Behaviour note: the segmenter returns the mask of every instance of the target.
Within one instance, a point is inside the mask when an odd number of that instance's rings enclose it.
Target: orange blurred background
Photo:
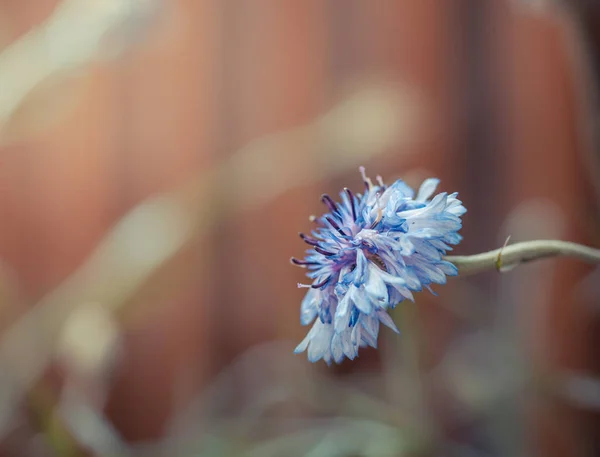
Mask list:
[[[192,431],[191,436],[205,441],[204,432],[223,418],[235,416],[252,391],[245,390],[265,368],[259,364],[227,371],[245,354],[282,343],[285,348],[268,362],[285,368],[291,362],[317,390],[322,377],[369,395],[365,379],[386,375],[382,401],[402,411],[403,396],[421,395],[429,445],[388,455],[516,455],[506,452],[521,449],[527,456],[595,456],[600,447],[598,419],[600,381],[590,381],[595,407],[582,383],[557,394],[554,381],[598,378],[598,272],[576,260],[553,260],[520,267],[501,276],[496,272],[454,280],[436,289],[438,296],[418,293],[416,305],[406,304],[417,332],[414,361],[418,386],[393,376],[408,365],[406,358],[393,361],[406,339],[382,338],[382,351],[364,350],[357,361],[345,361],[341,366],[309,365],[293,348],[307,330],[299,325],[302,273],[287,262],[305,250],[296,232],[308,230],[308,215],[322,211],[318,197],[324,192],[334,195],[345,186],[361,191],[358,169],[362,165],[388,182],[401,177],[417,187],[423,177],[439,176],[443,191],[458,191],[469,212],[464,216],[463,242],[455,253],[471,254],[500,247],[510,234],[511,241],[556,238],[599,246],[600,152],[597,143],[597,57],[600,56],[600,10],[594,3],[508,0],[416,0],[351,1],[63,0],[80,6],[60,28],[74,48],[85,41],[77,36],[79,19],[99,17],[106,4],[115,4],[114,20],[78,65],[61,67],[26,92],[12,112],[0,117],[0,273],[2,273],[2,331],[9,330],[67,282],[73,296],[89,297],[90,303],[72,303],[73,308],[46,328],[45,320],[36,322],[32,341],[68,342],[69,314],[91,303],[91,321],[74,331],[75,346],[98,332],[101,349],[56,350],[10,410],[10,425],[0,426],[3,455],[104,455],[68,424],[64,392],[77,392],[120,440],[122,448],[141,455],[247,455],[230,449],[178,454],[164,443],[181,421]],[[117,223],[150,198],[182,199],[186,220],[193,226],[183,241],[161,259],[134,289],[108,309],[95,297],[97,276],[90,273],[81,283],[68,283],[104,245]],[[7,71],[2,77],[2,56],[61,12],[57,1],[0,0],[0,93],[14,91]],[[232,428],[222,435],[246,443],[285,433],[252,417],[250,430]],[[497,376],[520,377],[527,368],[535,367],[524,386],[490,399],[485,386]],[[270,416],[314,418],[333,413],[316,412],[297,399],[268,408]],[[154,212],[132,229],[144,252],[154,249]],[[217,418],[209,413],[196,423],[185,412],[207,395],[216,405],[227,405]],[[37,353],[37,346],[13,348],[8,370]],[[229,372],[232,395],[221,401],[211,390]],[[102,266],[129,271],[129,259],[120,262],[119,247]],[[495,351],[465,356],[483,337]],[[22,72],[36,71],[34,56],[22,50]],[[462,364],[484,366],[473,381]],[[310,455],[370,455],[353,451]],[[140,443],[162,443],[159,448],[136,448]],[[261,455],[306,455],[301,450]],[[120,291],[97,292],[98,297],[116,297]],[[97,364],[81,365],[78,355]],[[544,382],[546,371],[559,377]],[[516,346],[505,356],[504,343]]]

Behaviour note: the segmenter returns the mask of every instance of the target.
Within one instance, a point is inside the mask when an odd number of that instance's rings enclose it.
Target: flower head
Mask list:
[[[311,235],[299,234],[310,247],[304,260],[292,259],[292,263],[308,269],[307,275],[312,281],[311,285],[298,284],[308,289],[301,306],[301,324],[307,325],[315,321],[307,336],[296,348],[296,353],[308,350],[308,359],[313,362],[323,358],[328,364],[332,361],[339,363],[345,358],[354,359],[358,354],[359,347],[371,346],[376,348],[380,322],[398,332],[394,323],[386,311],[406,299],[413,301],[412,292],[428,288],[432,283],[445,284],[447,275],[457,275],[457,267],[442,258],[444,254],[460,241],[461,217],[466,211],[456,194],[441,193],[431,198],[440,180],[433,178],[425,180],[416,195],[412,188],[400,180],[387,187],[378,176],[376,185],[372,182],[360,168],[366,188],[364,194],[355,194],[347,188],[340,193],[341,202],[337,203],[326,194],[321,197],[329,212],[318,218],[310,218],[317,225]]]

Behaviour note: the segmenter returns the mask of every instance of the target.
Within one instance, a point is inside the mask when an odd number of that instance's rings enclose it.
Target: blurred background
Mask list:
[[[291,256],[302,256],[305,247],[296,233],[309,230],[309,214],[322,214],[321,193],[335,194],[345,186],[361,192],[360,165],[389,182],[401,178],[416,187],[429,175],[441,178],[441,191],[458,191],[468,211],[456,254],[472,254],[500,247],[510,234],[512,241],[553,238],[600,245],[600,160],[597,87],[600,80],[600,3],[594,0],[379,0],[375,1],[289,0],[0,0],[0,456],[368,456],[600,456],[600,270],[570,259],[537,262],[500,275],[497,271],[451,281],[394,310],[401,336],[382,329],[380,350],[362,349],[359,359],[330,367],[291,353],[308,330],[298,323],[303,271],[288,264]]]

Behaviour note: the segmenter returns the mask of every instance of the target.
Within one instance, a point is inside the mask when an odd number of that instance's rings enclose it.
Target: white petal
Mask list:
[[[392,319],[385,311],[378,311],[377,315],[381,323],[382,323],[393,330],[395,332],[399,334],[400,332]]]
[[[419,271],[430,281],[437,284],[446,284],[446,277],[442,270],[436,266],[426,261],[419,260],[414,264],[418,271]]]
[[[452,276],[456,276],[458,273],[458,269],[456,266],[449,262],[444,261],[436,265],[447,275]]]
[[[311,329],[306,336],[299,345],[295,348],[294,353],[298,354],[306,350],[307,347],[317,330],[317,322],[315,322],[315,323]]]
[[[415,248],[411,241],[409,237],[404,234],[400,237],[398,244],[400,248],[400,254],[403,256],[408,256],[414,253]]]
[[[434,193],[436,189],[439,184],[440,180],[436,178],[429,178],[424,181],[420,187],[417,196],[415,200],[421,202],[426,201]]]
[[[347,293],[340,301],[335,314],[334,321],[335,331],[338,333],[345,331],[349,325],[351,314],[350,310],[351,306],[351,302],[349,293]],[[351,286],[352,289],[355,286]]]
[[[377,339],[375,338],[367,332],[361,332],[361,336],[362,340],[365,344],[374,348],[377,348]]]
[[[414,196],[414,190],[403,181],[402,180],[398,180],[392,184],[388,190],[393,190],[395,194],[400,194],[402,198],[413,198]]]
[[[331,342],[333,334],[333,326],[330,324],[324,324],[319,320],[317,320],[314,327],[315,331],[308,348],[308,357],[309,361],[314,362],[326,356],[326,354],[330,353]]]
[[[423,256],[429,259],[436,260],[440,260],[442,256],[440,251],[437,249],[427,241],[416,238],[413,241],[416,251]]]
[[[336,363],[340,363],[343,359],[344,355],[341,339],[339,334],[334,334],[331,343],[332,356]]]
[[[355,358],[357,354],[357,348],[352,344],[351,337],[351,332],[347,331],[340,335],[342,344],[342,348],[345,355],[351,360]]]
[[[370,298],[366,294],[364,287],[358,289],[352,285],[348,293],[357,309],[365,314],[370,314],[372,311],[372,307]]]
[[[362,332],[363,336],[367,333],[374,339],[376,340],[378,335],[379,329],[379,320],[375,317],[368,317],[364,316],[361,320],[361,324],[366,332]]]
[[[393,287],[405,298],[413,302],[414,302],[414,297],[411,291],[407,288],[403,286],[398,284],[394,284]]]
[[[356,267],[354,271],[353,272],[356,276],[354,277],[358,278],[358,281],[362,281],[362,278],[365,274],[366,267],[368,262],[366,257],[363,252],[362,249],[358,249],[357,252]]]
[[[435,196],[427,206],[432,212],[439,212],[443,211],[446,207],[447,203],[447,193],[444,192],[439,194]]]
[[[303,325],[307,325],[313,321],[318,313],[317,299],[321,297],[317,290],[311,288],[307,293],[302,301],[301,306],[301,322]]]
[[[388,294],[386,285],[382,278],[380,274],[379,274],[382,270],[375,266],[370,264],[368,269],[369,273],[368,276],[368,280],[365,284],[365,292],[371,296],[373,302],[376,302],[378,306],[382,306],[388,302]]]
[[[444,234],[446,232],[451,232],[459,230],[462,225],[461,221],[457,217],[447,214],[445,218],[427,217],[417,218],[409,222],[408,227],[408,231],[411,235],[418,230],[427,230],[426,235],[431,235],[432,231],[436,231],[440,234]]]
[[[294,352],[295,353],[297,354],[305,351],[309,343],[311,338],[309,333],[295,349]]]

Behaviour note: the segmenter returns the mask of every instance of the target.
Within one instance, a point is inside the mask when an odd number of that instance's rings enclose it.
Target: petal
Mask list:
[[[429,261],[425,260],[421,257],[415,256],[410,261],[414,270],[418,277],[421,283],[424,287],[433,282],[440,284],[445,284],[446,278],[443,272]]]
[[[437,265],[446,275],[450,276],[454,276],[458,275],[458,268],[453,264],[447,261],[442,261],[437,264]]]
[[[398,284],[391,286],[393,287],[405,298],[413,302],[415,301],[412,293],[408,288]]]
[[[403,234],[400,238],[399,240],[400,254],[403,256],[408,256],[414,253],[415,249],[415,248],[409,237]]]
[[[436,231],[439,237],[443,236],[446,232],[454,232],[458,230],[462,227],[462,224],[458,218],[447,213],[444,217],[421,217],[410,220],[408,224],[408,232],[411,236],[418,231],[424,230],[426,231],[425,236],[432,236],[432,231]]]
[[[352,274],[354,274],[354,285],[357,287],[363,283],[367,265],[368,261],[362,250],[363,249],[358,249],[356,259],[356,266]]]
[[[361,324],[365,330],[363,334],[367,333],[375,340],[377,339],[379,330],[379,321],[377,318],[364,316],[362,320],[361,319]]]
[[[378,311],[377,314],[379,321],[385,325],[390,328],[395,332],[399,334],[400,334],[400,331],[399,331],[391,317],[384,311]]]
[[[316,320],[314,328],[315,332],[308,347],[308,358],[310,362],[315,362],[329,354],[330,355],[331,342],[333,335],[333,326],[330,324],[323,324],[320,320]]]
[[[434,247],[443,252],[450,250],[452,250],[452,248],[447,244],[440,240],[429,240],[429,243],[433,245]]]
[[[350,295],[350,299],[354,302],[354,306],[360,311],[365,314],[369,314],[372,312],[372,308],[371,301],[365,291],[364,287],[358,288],[351,286],[348,295]]]
[[[331,343],[332,356],[335,362],[337,363],[341,363],[344,357],[344,353],[343,351],[341,339],[339,334],[334,334]]]
[[[421,202],[425,201],[431,197],[439,184],[440,180],[436,178],[429,178],[424,181],[420,187],[417,196],[415,200]]]
[[[442,257],[442,253],[432,245],[428,241],[416,238],[413,241],[416,251],[424,257],[433,261],[439,261]]]
[[[298,354],[299,353],[304,352],[308,346],[309,343],[311,338],[310,331],[307,335],[298,346],[294,349],[294,353]]]
[[[402,206],[404,201],[410,201],[414,196],[414,190],[403,181],[401,180],[397,180],[383,192],[379,199],[379,204],[385,208],[386,214],[394,213]]]
[[[447,205],[447,200],[448,196],[446,192],[442,192],[434,197],[431,201],[427,206],[428,209],[433,212],[439,212],[445,209]]]
[[[351,337],[351,331],[347,331],[340,335],[341,340],[342,344],[342,348],[345,355],[351,360],[352,360],[357,356],[358,352],[358,348],[352,344]]]
[[[302,325],[308,325],[314,320],[318,313],[319,307],[317,303],[317,299],[320,295],[316,289],[310,289],[306,294],[301,304],[301,321]]]
[[[401,294],[405,297],[414,302],[413,296],[410,290],[407,286],[407,281],[402,277],[398,275],[395,276],[391,274],[385,272],[381,272],[380,274],[384,281],[390,286],[394,288]],[[421,281],[418,281],[419,288],[412,288],[415,290],[420,290]],[[404,269],[403,273],[408,273],[409,269]]]
[[[299,345],[295,348],[294,353],[298,354],[306,350],[310,342],[315,334],[318,330],[317,324],[321,321],[317,321],[313,326],[306,336]]]
[[[357,325],[352,329],[350,341],[351,339],[351,344],[356,348],[358,347],[361,339],[361,325]]]
[[[349,326],[351,314],[351,301],[348,292],[340,301],[337,308],[334,319],[335,331],[338,333],[345,331]]]
[[[372,264],[370,264],[368,268],[368,279],[365,285],[365,291],[371,298],[373,302],[380,306],[388,302],[388,294],[386,285],[382,278],[379,274],[382,270]]]
[[[368,346],[370,346],[374,348],[377,348],[378,344],[377,343],[377,339],[375,338],[367,332],[361,332],[361,336],[362,342],[363,342]]]

